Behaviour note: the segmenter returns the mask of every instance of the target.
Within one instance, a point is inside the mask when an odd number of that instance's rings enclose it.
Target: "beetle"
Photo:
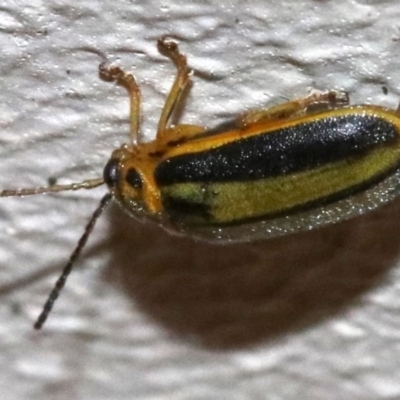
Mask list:
[[[53,289],[34,327],[39,330],[46,320],[77,259],[81,253],[98,218],[113,199],[134,218],[153,221],[168,230],[219,243],[245,242],[312,229],[359,215],[398,196],[400,185],[400,109],[394,110],[372,105],[350,105],[347,93],[338,91],[314,92],[307,96],[265,109],[250,111],[213,128],[184,124],[172,125],[170,121],[191,78],[192,70],[188,67],[186,58],[179,50],[177,43],[167,38],[158,40],[158,50],[171,59],[178,71],[162,110],[155,139],[149,142],[139,141],[141,92],[133,75],[116,66],[99,65],[99,73],[102,78],[126,87],[130,98],[130,142],[114,150],[103,171],[103,177],[76,183],[31,189],[1,190],[0,197],[31,195],[81,189],[90,189],[105,183],[109,189],[93,214]]]

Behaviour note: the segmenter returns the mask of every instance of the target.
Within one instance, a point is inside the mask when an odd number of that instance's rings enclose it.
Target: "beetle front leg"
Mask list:
[[[140,117],[140,111],[141,93],[133,74],[127,73],[117,66],[107,66],[105,63],[101,63],[99,67],[99,74],[101,78],[107,81],[115,81],[119,84],[127,89],[130,97],[130,134],[133,145],[137,144],[139,139]]]

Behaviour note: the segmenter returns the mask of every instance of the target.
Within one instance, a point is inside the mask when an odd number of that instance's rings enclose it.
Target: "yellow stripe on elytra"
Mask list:
[[[398,164],[400,157],[400,148],[387,148],[383,147],[372,152],[365,157],[361,157],[328,164],[318,168],[289,175],[244,182],[225,182],[205,184],[197,183],[189,183],[175,184],[162,189],[162,193],[179,199],[183,199],[206,206],[211,217],[210,223],[229,223],[248,218],[280,213],[330,196],[363,183],[383,173]]]

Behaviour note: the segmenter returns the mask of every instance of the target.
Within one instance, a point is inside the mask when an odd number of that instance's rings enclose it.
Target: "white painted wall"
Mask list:
[[[313,399],[400,399],[400,270],[398,264],[400,245],[400,205],[398,201],[373,213],[337,226],[261,243],[222,248],[170,236],[159,229],[129,220],[115,207],[102,218],[43,332],[35,332],[31,327],[55,279],[105,189],[101,188],[92,191],[0,201],[0,385],[3,399],[115,399]],[[308,93],[310,87],[347,89],[355,102],[375,103],[395,108],[400,98],[400,9],[397,1],[224,1],[108,1],[3,0],[0,10],[0,188],[43,186],[51,176],[64,183],[99,176],[112,150],[128,139],[127,96],[122,89],[98,80],[97,67],[104,57],[134,71],[142,88],[144,133],[151,139],[175,68],[156,51],[155,40],[166,33],[178,39],[192,66],[205,77],[197,76],[183,116],[184,122],[212,125],[235,113]]]

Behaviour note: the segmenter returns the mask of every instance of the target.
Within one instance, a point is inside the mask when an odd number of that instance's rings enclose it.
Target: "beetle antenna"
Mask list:
[[[64,191],[84,189],[91,189],[101,185],[105,182],[103,178],[98,178],[96,179],[91,179],[76,183],[61,185],[57,185],[46,187],[40,187],[31,189],[1,190],[0,193],[0,197],[12,197],[16,196],[21,197],[23,196],[59,192]]]
[[[41,329],[53,307],[55,302],[64,286],[69,275],[70,274],[75,263],[84,248],[97,220],[109,204],[112,198],[111,193],[107,193],[101,200],[86,226],[84,232],[80,238],[74,250],[71,254],[68,262],[65,266],[62,272],[43,307],[42,311],[34,325],[34,329]],[[29,194],[35,194],[34,192]]]

